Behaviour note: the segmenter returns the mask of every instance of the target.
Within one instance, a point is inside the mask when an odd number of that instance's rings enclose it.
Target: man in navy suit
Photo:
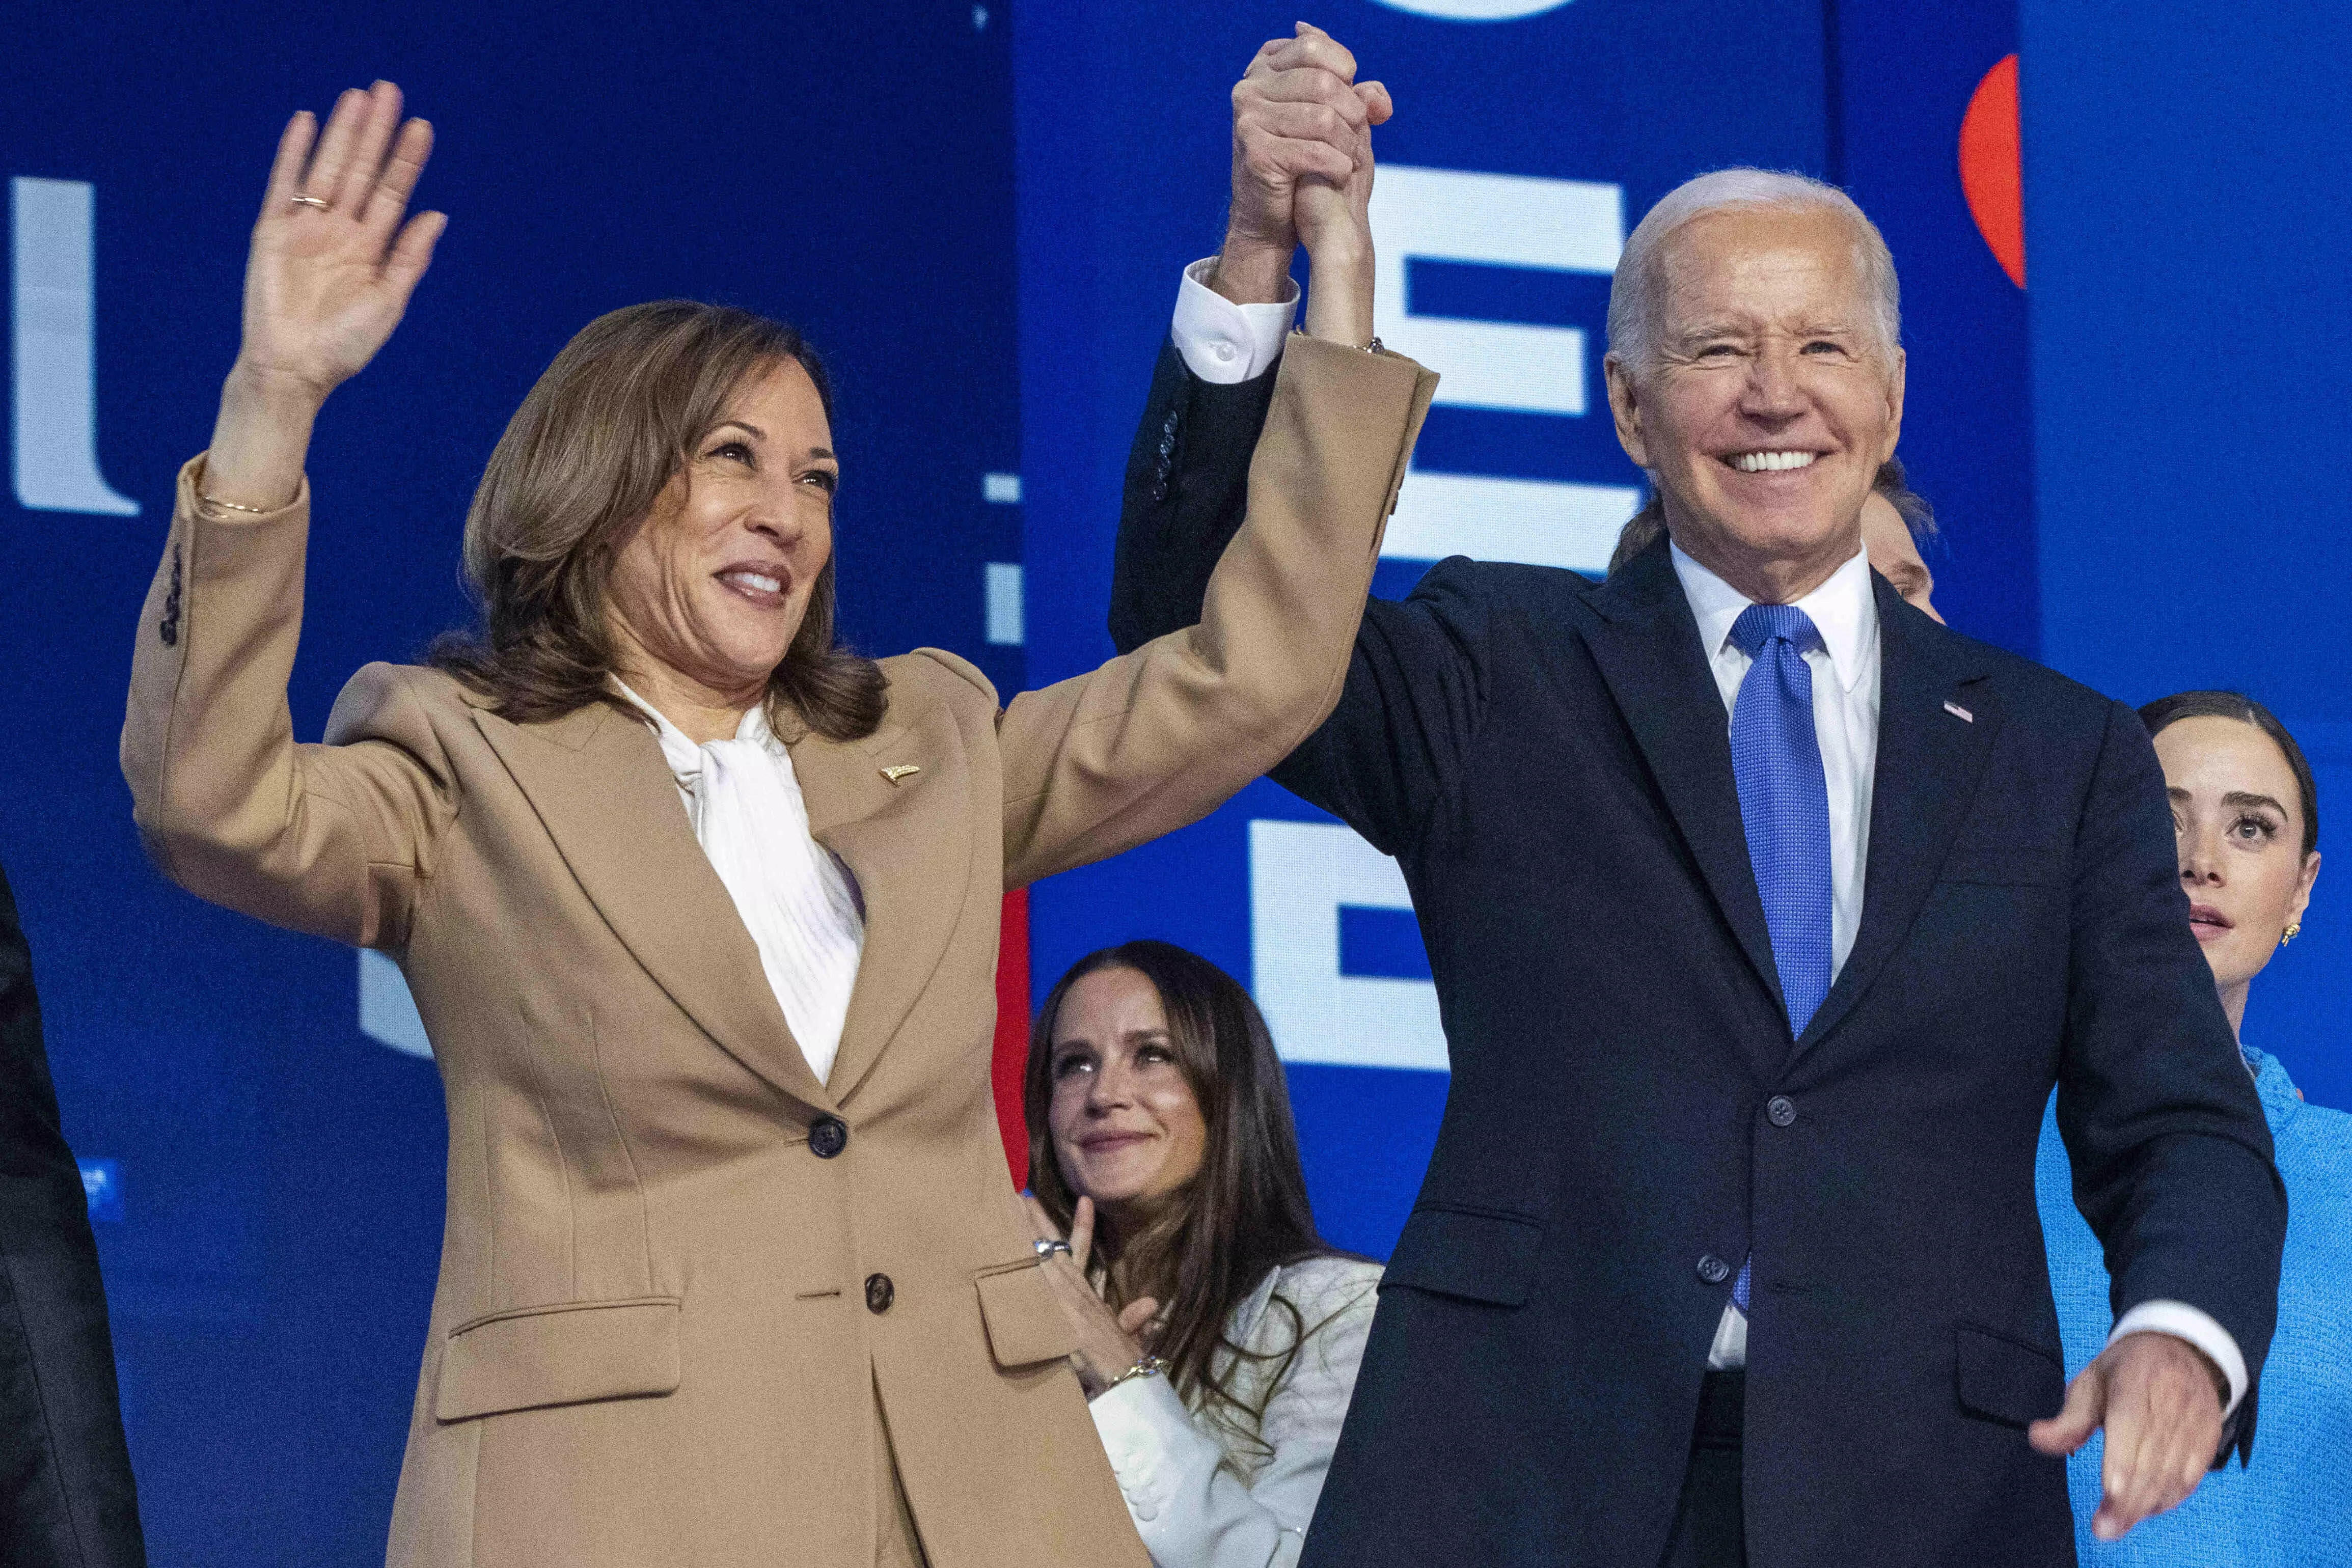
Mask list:
[[[0,1562],[11,1568],[143,1568],[145,1557],[134,1483],[120,1415],[115,1363],[100,1269],[79,1167],[64,1137],[44,1045],[28,948],[5,875],[0,873]]]
[[[2266,1131],[2186,918],[2161,774],[2132,711],[1914,611],[1866,563],[1860,511],[1898,435],[1905,377],[1893,264],[1876,230],[1842,193],[1800,177],[1727,170],[1666,196],[1630,237],[1612,287],[1606,375],[1618,435],[1663,499],[1668,533],[1604,584],[1559,570],[1448,559],[1404,601],[1370,604],[1339,707],[1275,776],[1397,858],[1410,883],[1440,998],[1454,1073],[1435,1155],[1391,1261],[1351,1412],[1307,1540],[1307,1568],[1399,1564],[2065,1564],[2074,1554],[2061,1454],[2106,1427],[2105,1536],[2173,1505],[2253,1432],[2253,1390],[2273,1327],[2284,1209]],[[1122,648],[1195,619],[1208,570],[1235,525],[1286,315],[1289,191],[1306,178],[1370,185],[1369,129],[1388,106],[1337,43],[1310,30],[1264,49],[1235,94],[1235,202],[1224,251],[1189,270],[1129,467],[1111,628]],[[2117,1322],[2106,1352],[2067,1388],[2035,1205],[2034,1145],[2053,1083],[2081,1207],[2106,1247]]]

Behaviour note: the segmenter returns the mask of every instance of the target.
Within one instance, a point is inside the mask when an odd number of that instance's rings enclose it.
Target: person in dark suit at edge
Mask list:
[[[116,1369],[98,1257],[79,1166],[65,1139],[44,1045],[27,942],[4,872],[0,872],[0,1561],[12,1568],[142,1568],[146,1561],[133,1479],[121,1418]]]
[[[1631,236],[1612,282],[1606,374],[1619,438],[1662,497],[1667,532],[1612,578],[1450,559],[1402,601],[1370,604],[1339,709],[1273,776],[1398,859],[1411,887],[1447,1030],[1453,1079],[1432,1166],[1391,1260],[1365,1362],[1304,1558],[1306,1568],[1399,1564],[2067,1564],[2074,1558],[2062,1454],[2106,1429],[2103,1537],[2174,1505],[2254,1432],[2255,1386],[2273,1324],[2284,1207],[2268,1134],[2185,916],[2161,773],[2130,709],[1918,613],[1868,569],[1858,518],[1899,431],[1904,375],[1895,276],[1882,237],[1843,193],[1802,177],[1738,169],[1699,177],[1660,202]],[[1110,627],[1121,648],[1193,617],[1202,578],[1234,525],[1289,308],[1289,193],[1313,172],[1298,149],[1352,146],[1387,103],[1336,41],[1309,29],[1265,47],[1234,93],[1234,203],[1222,255],[1188,268],[1129,469]],[[2102,1354],[2067,1386],[2034,1199],[2035,1137],[2053,1084],[2079,1202],[2112,1263],[2116,1329]]]

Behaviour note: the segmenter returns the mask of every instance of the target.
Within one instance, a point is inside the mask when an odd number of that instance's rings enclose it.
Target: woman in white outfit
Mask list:
[[[1033,1033],[1024,1089],[1034,1215],[1050,1276],[1081,1343],[1074,1361],[1136,1528],[1159,1568],[1278,1568],[1297,1562],[1338,1439],[1374,1312],[1380,1265],[1331,1249],[1315,1234],[1281,1067],[1260,1011],[1239,983],[1202,958],[1163,942],[1137,941],[1082,958],[1049,994]]]

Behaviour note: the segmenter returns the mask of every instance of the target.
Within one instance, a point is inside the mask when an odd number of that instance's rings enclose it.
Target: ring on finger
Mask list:
[[[332,203],[326,199],[304,193],[295,193],[289,199],[291,204],[324,211],[331,210]]]
[[[1059,1239],[1038,1239],[1034,1244],[1035,1254],[1042,1259],[1057,1254],[1072,1254],[1073,1249],[1066,1240]]]

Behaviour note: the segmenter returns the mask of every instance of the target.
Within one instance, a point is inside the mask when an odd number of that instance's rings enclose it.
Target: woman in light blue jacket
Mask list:
[[[1374,1312],[1381,1266],[1328,1247],[1314,1232],[1282,1071],[1260,1012],[1240,984],[1203,958],[1162,942],[1137,941],[1080,959],[1048,995],[1033,1033],[1024,1093],[1040,1249],[1069,1254],[1047,1260],[1081,1346],[1074,1361],[1133,1521],[1158,1568],[1287,1568],[1298,1559],[1349,1400]]]
[[[2069,1461],[2081,1562],[2088,1568],[2336,1568],[2352,1562],[2352,1114],[2305,1103],[2277,1058],[2244,1043],[2243,1023],[2252,980],[2301,929],[2319,867],[2315,778],[2297,743],[2265,708],[2235,693],[2186,692],[2142,707],[2173,800],[2181,876],[2193,923],[2265,1112],[2290,1206],[2277,1327],[2261,1377],[2253,1461],[2210,1476],[2176,1512],[2143,1522],[2120,1542],[2102,1542],[2094,1524],[2101,1495],[2102,1445],[2095,1437]],[[2110,1330],[2109,1283],[2097,1242],[2074,1207],[2067,1159],[2052,1119],[2045,1117],[2038,1168],[2040,1204],[2070,1375],[2099,1353]]]

